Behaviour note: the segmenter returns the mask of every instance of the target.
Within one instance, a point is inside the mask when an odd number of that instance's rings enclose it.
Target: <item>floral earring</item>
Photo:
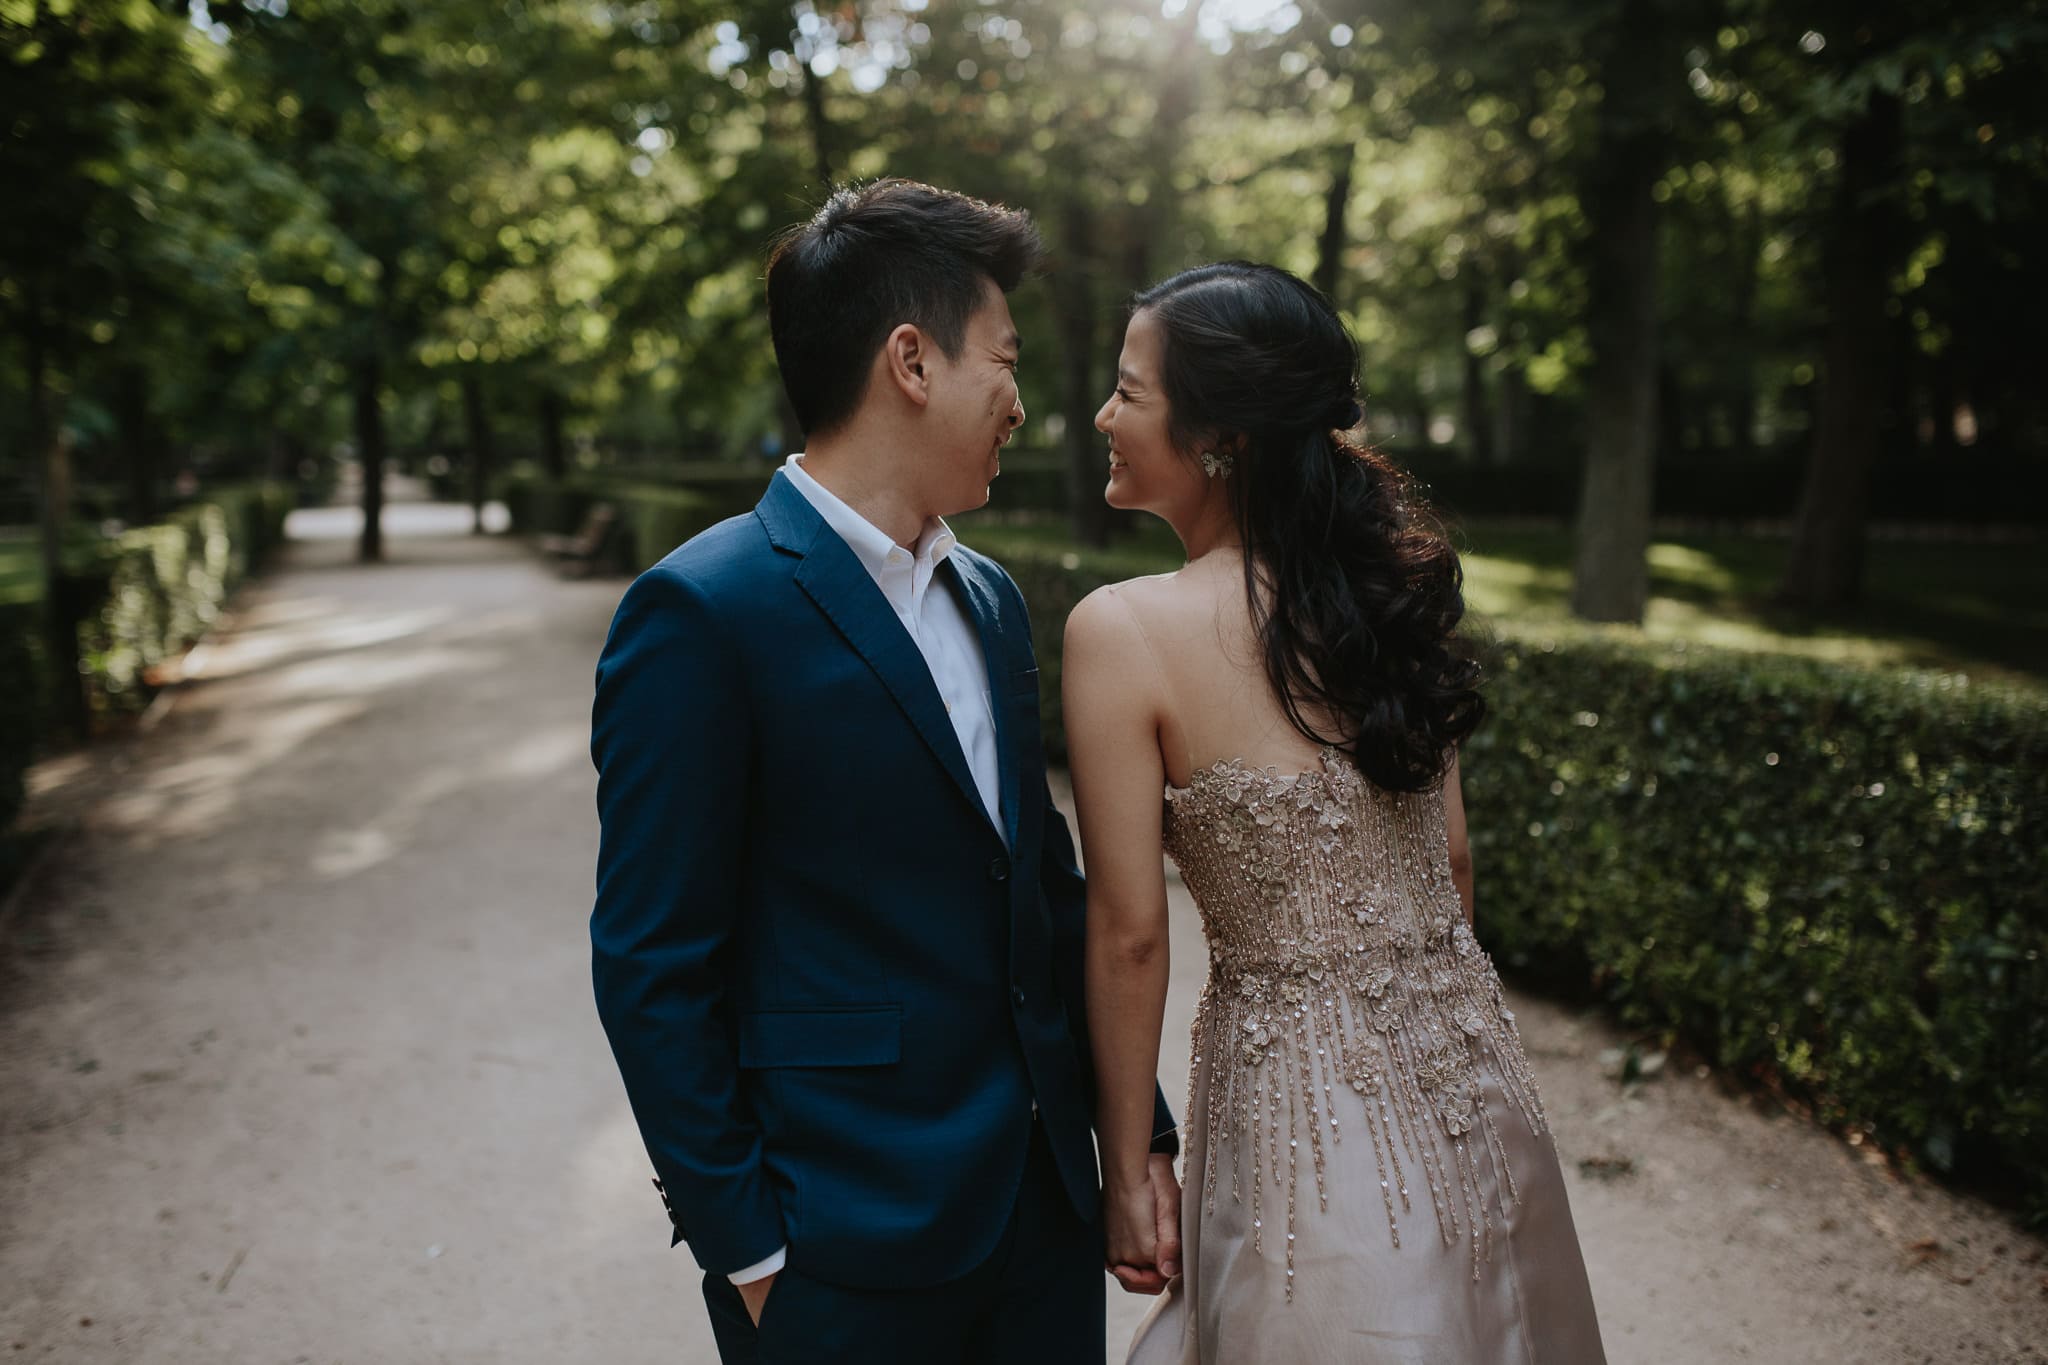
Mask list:
[[[1235,461],[1233,454],[1205,451],[1200,454],[1200,461],[1208,478],[1228,477],[1233,473]]]

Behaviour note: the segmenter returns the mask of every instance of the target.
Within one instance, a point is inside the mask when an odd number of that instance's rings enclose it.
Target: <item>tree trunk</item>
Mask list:
[[[1527,458],[1527,431],[1529,415],[1530,393],[1523,367],[1509,364],[1499,375],[1497,396],[1493,408],[1493,456],[1497,465],[1517,464]]]
[[[1955,434],[1956,415],[1961,402],[1958,381],[1958,369],[1953,356],[1953,348],[1947,348],[1930,363],[1929,398],[1931,433],[1929,450],[1932,457],[1945,463],[1955,458],[1959,449]]]
[[[1105,448],[1093,429],[1094,416],[1102,397],[1096,387],[1097,308],[1094,285],[1096,239],[1093,215],[1083,194],[1069,194],[1062,205],[1062,267],[1051,275],[1051,295],[1060,339],[1061,405],[1067,461],[1067,484],[1072,534],[1081,545],[1099,548],[1108,543],[1110,519],[1102,491],[1108,476]]]
[[[567,467],[564,404],[559,394],[552,388],[542,390],[539,402],[542,465],[545,475],[550,481],[560,481],[566,477]]]
[[[116,401],[121,439],[129,483],[128,512],[131,524],[144,525],[156,520],[156,445],[149,419],[149,395],[147,374],[140,364],[131,361],[120,366]]]
[[[293,477],[291,471],[296,462],[290,435],[273,425],[270,431],[265,457],[264,476],[266,481],[276,483],[290,482]]]
[[[1734,238],[1733,286],[1735,294],[1734,315],[1737,336],[1746,338],[1755,335],[1755,316],[1763,239],[1761,201],[1752,195]],[[1740,357],[1741,368],[1731,407],[1732,445],[1737,456],[1745,459],[1755,456],[1756,388],[1756,368],[1751,353],[1745,346]]]
[[[801,90],[813,160],[813,170],[819,182],[820,196],[832,185],[833,161],[831,153],[833,129],[823,102],[823,79],[807,66],[802,73]]]
[[[362,562],[374,562],[383,559],[381,524],[385,457],[385,432],[380,404],[381,372],[380,358],[373,351],[360,358],[354,366],[353,404],[355,429],[362,480],[362,501],[363,521],[358,557]]]
[[[1898,235],[1894,229],[1895,208],[1878,194],[1896,172],[1902,142],[1901,107],[1896,97],[1874,93],[1865,112],[1844,134],[1827,257],[1827,323],[1824,335],[1817,423],[1788,565],[1780,590],[1781,599],[1809,610],[1827,610],[1854,603],[1861,592],[1870,477],[1880,439],[1893,329],[1884,311]]]
[[[481,379],[473,369],[463,377],[461,385],[469,453],[469,491],[473,517],[472,534],[484,534],[484,507],[488,493],[488,481],[495,462],[494,439]]]
[[[1351,193],[1356,152],[1356,143],[1346,140],[1333,150],[1334,169],[1325,197],[1325,221],[1319,244],[1313,283],[1335,306],[1341,306],[1338,296],[1343,253],[1348,241],[1346,214]]]
[[[1660,29],[1652,3],[1625,3],[1618,23],[1619,45],[1605,63],[1600,142],[1586,198],[1591,228],[1587,329],[1593,355],[1589,379],[1588,446],[1575,530],[1576,542],[1571,604],[1574,615],[1597,622],[1641,622],[1648,594],[1647,564],[1657,403],[1657,217],[1650,186],[1663,169],[1666,138],[1656,114],[1662,81]]]
[[[1494,463],[1493,426],[1486,395],[1483,358],[1472,352],[1468,336],[1484,322],[1486,299],[1483,283],[1469,267],[1465,281],[1463,318],[1464,334],[1460,339],[1462,427],[1466,438],[1463,443],[1466,460],[1484,465]]]
[[[1168,261],[1180,260],[1180,251],[1170,245],[1175,239],[1180,207],[1175,175],[1185,144],[1185,126],[1194,108],[1199,6],[1187,5],[1170,26],[1170,33],[1162,35],[1162,72],[1140,162],[1145,197],[1129,216],[1124,261],[1125,284],[1134,292],[1154,283],[1158,248],[1166,245]]]
[[[1431,431],[1433,416],[1429,398],[1423,395],[1420,384],[1420,372],[1414,378],[1414,400],[1408,414],[1408,420],[1412,428],[1411,444],[1417,451],[1426,451],[1432,440]]]
[[[54,416],[49,385],[48,340],[39,310],[32,301],[26,332],[29,438],[40,464],[39,546],[44,588],[42,613],[54,720],[64,734],[83,738],[87,728],[88,708],[79,661],[77,611],[64,571],[63,539],[70,512],[71,480],[69,437]]]
[[[1652,463],[1661,458],[1667,458],[1685,449],[1685,424],[1688,412],[1685,394],[1674,365],[1665,357],[1660,357],[1657,372],[1656,426],[1657,434],[1652,450]]]

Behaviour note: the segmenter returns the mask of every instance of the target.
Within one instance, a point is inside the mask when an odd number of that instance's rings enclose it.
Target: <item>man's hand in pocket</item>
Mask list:
[[[752,1322],[758,1327],[770,1291],[779,1276],[779,1272],[736,1286]]]

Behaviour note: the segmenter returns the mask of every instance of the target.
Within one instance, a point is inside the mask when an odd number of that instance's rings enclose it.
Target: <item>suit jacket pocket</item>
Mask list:
[[[901,1059],[902,1007],[894,1004],[744,1012],[739,1018],[739,1064],[742,1068],[879,1066],[895,1064]]]

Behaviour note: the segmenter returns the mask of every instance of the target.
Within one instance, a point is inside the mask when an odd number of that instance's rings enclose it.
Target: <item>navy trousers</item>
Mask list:
[[[1105,1284],[1100,1233],[1076,1215],[1056,1169],[1040,1124],[1034,1118],[1031,1146],[1015,1207],[992,1255],[965,1277],[937,1286],[908,1290],[857,1289],[831,1284],[785,1267],[770,1292],[757,1330],[736,1288],[720,1275],[705,1276],[704,1293],[723,1365],[1056,1365],[1101,1365],[1104,1359]]]

